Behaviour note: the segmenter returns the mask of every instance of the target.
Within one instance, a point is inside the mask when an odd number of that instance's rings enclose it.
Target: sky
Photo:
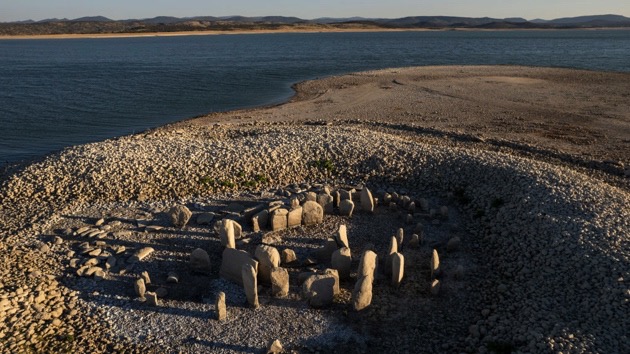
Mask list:
[[[424,16],[439,15],[473,17],[491,17],[498,18],[515,17],[552,19],[562,17],[602,14],[616,14],[630,17],[630,0],[470,0],[466,1],[438,0],[369,0],[365,1],[353,0],[220,0],[87,0],[0,0],[0,22],[27,20],[39,20],[49,18],[67,18],[71,19],[86,16],[103,16],[113,19],[149,18],[159,16],[189,17],[194,16],[227,16],[232,15],[255,16],[275,15],[299,17],[305,19],[312,19],[322,17],[350,17],[357,16],[373,18],[396,18],[410,16]]]

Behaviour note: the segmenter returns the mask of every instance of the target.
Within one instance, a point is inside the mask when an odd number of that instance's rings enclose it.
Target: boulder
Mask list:
[[[292,249],[284,249],[281,254],[281,263],[284,264],[289,264],[294,262],[297,261],[297,257],[295,253]]]
[[[315,308],[325,307],[332,304],[334,297],[334,288],[336,280],[333,275],[327,275],[314,275],[308,278],[304,283],[302,287],[304,296],[309,305]]]
[[[243,265],[251,265],[257,272],[258,268],[258,262],[251,257],[246,251],[238,250],[230,248],[226,248],[223,252],[222,257],[222,262],[220,270],[220,276],[226,279],[242,285],[242,269]]]
[[[255,214],[252,218],[252,224],[253,230],[254,232],[258,232],[268,227],[267,226],[269,221],[269,211],[267,210],[263,210]]]
[[[368,188],[364,187],[361,191],[360,197],[361,205],[362,210],[368,212],[373,212],[374,210],[374,201],[371,193]]]
[[[223,292],[219,292],[217,295],[215,303],[216,319],[220,321],[224,321],[227,317],[226,298],[226,294]]]
[[[240,225],[234,221],[230,219],[225,219],[217,222],[217,226],[220,238],[221,243],[224,247],[231,248],[236,248],[235,243],[236,235],[240,230]]]
[[[391,256],[392,258],[392,283],[395,287],[399,286],[403,278],[404,274],[404,256],[400,253],[395,253]]]
[[[283,347],[280,341],[276,339],[277,340],[270,341],[270,342],[267,347],[267,354],[281,354],[283,351]]]
[[[176,227],[183,227],[187,224],[190,219],[192,215],[191,211],[185,206],[181,205],[175,205],[168,211],[168,215],[170,219],[172,224]]]
[[[350,248],[344,247],[337,250],[333,253],[331,258],[332,268],[337,270],[341,279],[346,279],[350,277],[352,258]]]
[[[306,201],[311,201],[316,202],[317,200],[317,194],[314,192],[307,192],[306,195]]]
[[[344,199],[340,202],[339,207],[339,214],[342,216],[348,216],[348,217],[352,216],[352,215],[354,208],[354,202],[348,199]]]
[[[277,267],[272,269],[270,277],[271,279],[272,295],[276,297],[284,297],[288,295],[289,291],[289,274],[286,268]]]
[[[431,294],[435,296],[436,296],[439,294],[441,285],[440,281],[436,279],[434,279],[431,283],[430,288]]]
[[[248,264],[244,264],[241,269],[242,281],[247,300],[250,306],[254,308],[259,308],[258,294],[257,279],[257,274],[255,268]]]
[[[257,272],[262,283],[267,284],[271,284],[271,278],[270,278],[272,269],[279,267],[280,263],[280,255],[277,249],[273,247],[265,245],[258,245],[255,251],[255,258],[259,261]]]
[[[318,224],[323,222],[323,208],[317,202],[311,201],[306,201],[303,206],[303,213],[302,218],[304,225],[308,226],[309,225],[313,225]]]
[[[359,278],[356,283],[352,295],[352,306],[355,311],[360,311],[366,308],[370,305],[372,300],[372,296],[373,276],[368,275],[360,277]]]
[[[288,212],[287,223],[288,228],[292,228],[301,226],[302,222],[302,218],[303,208],[299,206],[292,209]]]
[[[210,258],[207,252],[203,249],[197,248],[191,253],[190,258],[190,265],[193,271],[205,273],[209,272],[211,267]]]
[[[283,208],[280,208],[275,210],[272,214],[271,219],[271,227],[273,231],[277,231],[286,229],[288,224],[288,215],[289,211],[288,210]]]

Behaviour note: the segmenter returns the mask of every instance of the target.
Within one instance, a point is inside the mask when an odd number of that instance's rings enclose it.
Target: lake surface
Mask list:
[[[566,30],[567,31],[424,32],[273,34],[94,39],[45,40],[0,40],[0,165],[38,157],[69,146],[136,132],[178,120],[207,113],[284,102],[292,96],[291,85],[304,80],[362,70],[423,65],[509,64],[579,68],[594,70],[630,72],[630,30],[600,30],[596,31]]]

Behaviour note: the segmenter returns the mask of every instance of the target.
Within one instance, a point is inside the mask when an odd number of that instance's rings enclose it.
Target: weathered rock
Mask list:
[[[152,247],[144,247],[134,253],[134,255],[129,258],[128,262],[131,263],[135,263],[144,259],[152,253],[155,251]]]
[[[135,292],[138,297],[143,298],[145,297],[146,289],[146,287],[144,279],[140,278],[138,278],[134,283],[134,288]]]
[[[306,195],[306,201],[311,201],[316,202],[317,200],[317,194],[314,192],[307,192]]]
[[[271,219],[271,227],[273,231],[277,231],[286,229],[288,224],[288,215],[289,211],[288,210],[283,208],[280,208],[275,210],[272,214]]]
[[[421,240],[418,234],[413,234],[411,238],[408,243],[409,247],[416,248],[420,246],[421,242]]]
[[[281,260],[282,264],[289,264],[294,262],[297,261],[297,257],[295,253],[292,249],[284,249],[281,254]]]
[[[325,214],[332,214],[334,211],[334,197],[328,194],[320,194],[318,197],[318,202],[322,207],[324,211]]]
[[[341,216],[345,216],[349,217],[353,215],[352,214],[354,209],[354,202],[348,199],[345,199],[340,202],[339,207],[339,213]]]
[[[357,277],[361,277],[368,276],[374,277],[376,268],[377,260],[377,254],[371,250],[366,250],[363,254],[360,261]]]
[[[359,277],[355,285],[352,295],[352,303],[354,311],[360,311],[366,308],[371,304],[372,298],[373,276],[369,275]]]
[[[364,187],[361,191],[360,197],[361,205],[362,210],[368,212],[373,212],[374,210],[374,201],[372,195],[372,194],[369,190],[369,189]]]
[[[272,295],[276,297],[283,297],[288,295],[289,291],[289,274],[286,268],[277,267],[272,269],[270,277],[271,279]]]
[[[431,288],[430,290],[432,295],[436,296],[439,294],[441,285],[440,281],[436,279],[434,279],[431,284]]]
[[[226,294],[223,292],[219,292],[217,295],[215,302],[216,319],[220,321],[224,321],[227,317],[226,298]]]
[[[207,225],[211,224],[215,217],[215,214],[213,213],[202,213],[198,215],[196,220],[197,224],[202,225]]]
[[[173,272],[169,272],[167,275],[167,282],[170,283],[179,283],[179,276],[177,273]]]
[[[177,205],[173,207],[168,211],[168,216],[169,216],[172,224],[176,227],[183,227],[187,224],[190,219],[192,215],[191,211],[185,206],[181,205]]]
[[[352,258],[350,248],[344,247],[337,250],[333,253],[331,258],[332,268],[337,270],[341,279],[347,279],[350,275]]]
[[[283,347],[280,341],[276,339],[277,340],[270,341],[270,342],[267,347],[267,354],[279,354],[283,352]]]
[[[258,262],[255,260],[245,251],[228,248],[223,250],[222,258],[222,262],[220,270],[220,276],[226,279],[242,285],[242,267],[245,265],[251,265],[257,273],[258,267]]]
[[[149,274],[147,271],[143,271],[140,276],[144,280],[145,284],[150,284],[151,282]]]
[[[334,295],[336,295],[340,293],[340,280],[338,271],[335,269],[328,268],[324,270],[324,274],[327,275],[332,276],[335,280],[334,286],[333,287],[333,291]]]
[[[190,258],[190,265],[193,271],[199,272],[203,272],[205,273],[210,271],[211,264],[209,255],[205,250],[198,248],[191,253]]]
[[[352,190],[348,190],[340,189],[339,192],[341,201],[346,200],[351,200],[352,202],[352,196],[354,189]]]
[[[403,228],[399,228],[397,231],[396,236],[397,243],[399,247],[399,248],[403,245],[404,235],[404,230]]]
[[[237,230],[240,230],[240,224],[237,228],[237,223],[230,219],[225,219],[217,222],[217,226],[220,238],[221,243],[224,247],[229,248],[236,248],[235,242]]]
[[[269,211],[267,210],[263,210],[256,214],[252,217],[252,224],[254,232],[258,232],[268,227],[267,226],[269,221]]]
[[[167,289],[163,287],[159,287],[155,292],[159,299],[160,298],[164,298],[168,295],[168,291]]]
[[[247,300],[250,306],[254,308],[258,308],[259,306],[258,296],[257,279],[257,273],[254,267],[248,264],[244,264],[241,271],[242,277],[242,282],[245,292]]]
[[[450,239],[447,244],[447,251],[449,252],[453,252],[459,249],[461,243],[461,239],[458,237],[454,237]]]
[[[318,224],[323,222],[323,209],[317,202],[311,201],[306,201],[303,206],[303,214],[302,218],[304,225],[308,226]]]
[[[287,223],[288,228],[292,228],[301,226],[302,222],[302,218],[303,208],[299,206],[295,208],[294,208],[288,212]]]
[[[346,225],[341,224],[343,225],[340,225],[338,230],[335,236],[335,239],[337,243],[338,247],[345,247],[349,249],[349,242],[347,234],[347,229]]]
[[[280,263],[280,255],[277,249],[273,247],[265,245],[258,245],[255,251],[255,257],[259,262],[258,266],[257,273],[261,282],[265,284],[270,284],[271,280],[271,272],[273,268],[279,267]]]
[[[392,255],[393,255],[398,252],[398,246],[397,241],[395,236],[392,236],[390,240],[390,241],[387,254],[385,258],[385,272],[387,275],[391,275],[392,265]]]
[[[331,275],[313,275],[306,280],[303,285],[303,294],[310,306],[317,308],[323,307],[332,304],[334,297],[335,278]]]
[[[323,247],[317,250],[317,254],[316,254],[318,261],[322,263],[326,263],[331,262],[332,254],[338,249],[338,245],[336,240],[332,238],[328,238],[325,243]]]
[[[410,214],[415,214],[416,210],[416,206],[415,202],[410,202],[407,208],[407,209]]]
[[[439,256],[437,250],[433,249],[430,267],[431,271],[431,279],[433,280],[439,274],[440,270],[440,265]]]
[[[145,295],[146,300],[147,304],[151,305],[152,306],[160,306],[160,303],[157,294],[154,292],[146,292]]]
[[[395,287],[399,286],[403,278],[404,274],[404,256],[400,253],[396,253],[391,256],[392,258],[392,283]]]

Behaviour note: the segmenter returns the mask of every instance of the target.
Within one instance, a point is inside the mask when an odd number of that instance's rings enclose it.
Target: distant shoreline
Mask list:
[[[592,31],[609,30],[630,30],[630,27],[623,28],[613,27],[604,27],[600,28],[521,28],[499,29],[457,28],[440,28],[436,29],[428,28],[391,28],[393,29],[382,28],[301,28],[270,30],[237,30],[233,31],[219,30],[197,31],[158,32],[136,33],[102,33],[80,34],[59,34],[37,35],[16,35],[4,36],[0,35],[0,40],[51,39],[90,39],[113,38],[133,38],[156,37],[197,36],[224,35],[261,34],[290,33],[350,33],[393,32],[440,32],[451,31],[474,32],[493,32],[516,31],[555,31],[578,30]]]

